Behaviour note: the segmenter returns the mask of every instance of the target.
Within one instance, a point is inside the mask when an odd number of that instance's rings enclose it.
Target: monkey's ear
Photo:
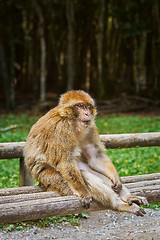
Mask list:
[[[70,118],[68,117],[73,116],[72,109],[73,108],[65,107],[60,107],[59,105],[58,111],[59,115],[63,118]]]
[[[93,108],[93,112],[94,118],[97,114],[97,112],[96,108]]]

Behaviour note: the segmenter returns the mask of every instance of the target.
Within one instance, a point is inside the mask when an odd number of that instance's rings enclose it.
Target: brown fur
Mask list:
[[[32,127],[26,141],[26,145],[24,151],[26,165],[31,173],[40,183],[42,187],[49,191],[55,191],[61,195],[69,195],[74,194],[78,196],[83,205],[87,208],[91,205],[92,198],[109,208],[115,210],[132,212],[138,215],[143,215],[144,211],[137,205],[134,203],[147,204],[147,201],[143,198],[131,196],[127,189],[123,186],[122,186],[120,178],[111,160],[106,156],[104,147],[100,140],[94,120],[96,113],[94,101],[88,94],[82,91],[70,91],[61,96],[58,106],[39,119]]]

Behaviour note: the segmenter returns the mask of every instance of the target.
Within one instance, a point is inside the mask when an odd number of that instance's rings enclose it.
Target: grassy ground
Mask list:
[[[147,148],[142,148],[120,149],[108,150],[107,153],[114,163],[117,169],[121,176],[160,172],[160,147],[151,147]],[[160,131],[160,117],[146,117],[134,116],[114,115],[102,116],[104,117],[97,118],[96,122],[100,134],[124,133],[147,132],[156,132]],[[11,115],[5,116],[0,116],[0,129],[16,124],[17,128],[9,131],[3,132],[0,131],[0,142],[13,142],[24,141],[28,133],[30,128],[36,121],[38,117],[31,117],[25,114],[17,116]],[[24,228],[29,228],[34,225],[37,225],[41,227],[47,226],[51,223],[57,224],[63,221],[67,221],[74,225],[78,225],[81,217],[86,217],[89,215],[81,213],[83,214],[70,215],[63,217],[55,217],[33,221],[22,222],[14,224],[7,225],[0,225],[0,228],[10,231],[14,229],[21,230]],[[18,186],[19,182],[19,159],[10,159],[8,160],[0,160],[0,188],[13,187]],[[155,204],[150,207],[159,207]]]
[[[24,141],[28,134],[30,127],[35,123],[36,119],[36,117],[30,117],[24,114],[19,116],[15,116],[11,114],[6,117],[7,116],[0,116],[0,129],[2,129],[6,127],[11,126],[16,124],[18,128],[8,131],[4,132],[0,132],[0,142],[15,142]],[[0,180],[1,178],[0,184],[0,188],[2,188],[15,187],[19,185],[19,159],[11,159],[7,160],[3,159],[5,160],[0,160]]]
[[[112,150],[108,150],[107,153],[114,163],[117,169],[121,176],[152,173],[160,172],[160,147],[143,147],[145,148],[116,149]],[[97,125],[100,133],[103,134],[108,133],[112,134],[117,133],[129,133],[160,132],[160,117],[147,117],[133,116],[113,115],[106,116],[97,119]]]

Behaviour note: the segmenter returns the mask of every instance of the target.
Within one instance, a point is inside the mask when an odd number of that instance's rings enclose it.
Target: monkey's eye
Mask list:
[[[88,103],[87,105],[86,103],[86,107],[89,109],[93,108],[92,107],[92,105]]]
[[[79,108],[84,108],[84,105],[82,104],[76,104],[75,106]]]
[[[74,105],[78,108],[85,109],[90,109],[91,110],[92,109],[92,105],[88,103],[88,104],[79,103],[79,104]]]

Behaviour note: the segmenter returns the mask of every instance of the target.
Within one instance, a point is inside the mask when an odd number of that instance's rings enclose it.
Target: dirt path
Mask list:
[[[110,211],[103,211],[95,212],[91,213],[89,219],[83,219],[80,225],[76,227],[72,226],[68,223],[63,223],[62,225],[56,226],[52,225],[49,227],[41,229],[36,227],[28,230],[18,231],[14,231],[7,233],[0,230],[0,239],[3,240],[49,240],[55,239],[62,240],[60,239],[70,240],[74,239],[79,240],[137,240],[160,240],[160,211],[146,209],[147,214],[143,217],[138,217],[130,214],[122,213],[117,213]]]

